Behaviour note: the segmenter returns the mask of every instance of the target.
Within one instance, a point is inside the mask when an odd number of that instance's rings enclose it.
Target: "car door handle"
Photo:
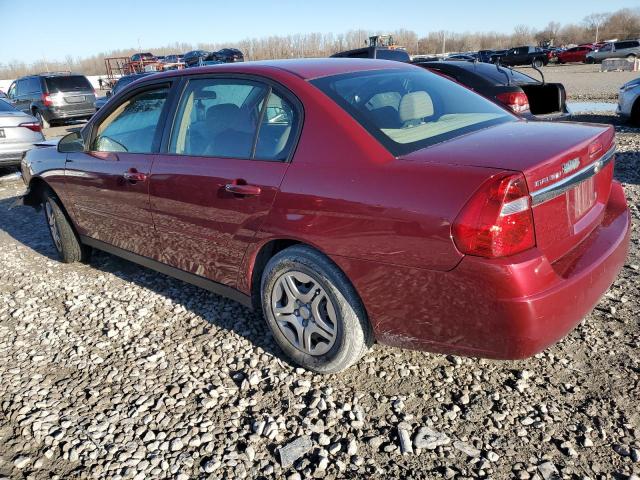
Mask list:
[[[261,193],[261,189],[259,186],[251,185],[244,183],[240,183],[243,181],[237,180],[232,183],[225,185],[225,190],[236,195],[251,196],[256,196]]]
[[[123,173],[123,176],[127,181],[132,182],[142,182],[146,180],[148,176],[144,173],[140,172],[133,168]]]

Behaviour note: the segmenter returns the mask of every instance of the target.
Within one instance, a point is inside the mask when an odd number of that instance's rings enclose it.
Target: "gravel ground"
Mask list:
[[[639,272],[640,130],[619,126],[616,177],[623,182],[632,208],[634,226],[631,253],[621,275],[591,315],[562,342],[529,361],[502,362],[438,355],[377,346],[361,363],[337,376],[316,376],[287,364],[260,318],[238,304],[103,253],[95,253],[89,265],[58,263],[42,215],[27,208],[6,209],[23,190],[21,182],[0,182],[0,414],[0,478],[288,478],[403,478],[636,479],[640,473],[640,393]],[[580,120],[617,123],[613,117],[585,115]]]
[[[564,84],[569,100],[617,100],[618,90],[625,83],[640,76],[640,72],[600,72],[601,65],[573,64],[558,65],[552,63],[542,69],[547,82],[558,82]],[[518,68],[524,73],[539,80],[540,76],[534,69],[529,67]]]

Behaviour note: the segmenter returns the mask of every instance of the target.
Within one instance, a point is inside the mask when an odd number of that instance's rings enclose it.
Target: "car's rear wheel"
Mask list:
[[[586,59],[586,63],[589,64],[594,64],[595,62],[595,60],[591,57],[587,57]]]
[[[50,122],[47,121],[39,110],[35,110],[34,113],[35,118],[37,119],[43,129],[50,128],[51,126]]]
[[[532,63],[534,67],[538,68],[542,68],[544,66],[544,62],[540,59],[534,59]]]
[[[630,55],[626,55],[628,56],[626,57],[628,61],[632,61],[631,62],[636,60],[636,55],[634,54],[628,54]]]
[[[278,253],[268,262],[262,276],[261,287],[262,307],[267,322],[278,345],[295,363],[307,369],[324,374],[339,372],[357,362],[373,343],[373,333],[361,301],[351,284],[342,271],[329,259],[316,250],[306,246],[293,246]]]
[[[72,226],[70,221],[60,205],[58,198],[51,192],[45,192],[43,201],[45,218],[53,244],[61,259],[65,263],[71,263],[86,260],[90,253],[90,249],[82,244]]]
[[[637,126],[640,126],[640,98],[636,99],[631,111],[630,118],[630,123]]]

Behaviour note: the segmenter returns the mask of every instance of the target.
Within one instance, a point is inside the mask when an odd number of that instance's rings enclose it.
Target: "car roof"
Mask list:
[[[362,71],[393,69],[410,69],[414,67],[407,63],[388,60],[341,58],[318,58],[314,59],[298,59],[276,60],[228,63],[207,67],[200,67],[196,69],[185,69],[162,73],[157,76],[169,77],[207,73],[217,73],[221,72],[255,74],[266,73],[274,69],[284,70],[301,78],[307,80],[323,77]]]

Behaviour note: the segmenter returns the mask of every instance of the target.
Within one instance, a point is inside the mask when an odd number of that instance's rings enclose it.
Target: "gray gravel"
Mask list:
[[[624,184],[633,213],[634,229],[630,258],[621,275],[591,315],[561,343],[529,360],[508,363],[376,347],[360,364],[337,376],[316,376],[287,364],[273,343],[262,320],[238,304],[103,253],[95,254],[89,265],[58,263],[41,214],[26,208],[5,210],[23,188],[20,182],[0,182],[0,478],[273,478],[412,478],[625,479],[640,476],[640,401],[638,210],[640,195],[640,130],[617,126],[619,150],[616,175]],[[615,122],[611,116],[586,116],[582,120]]]

